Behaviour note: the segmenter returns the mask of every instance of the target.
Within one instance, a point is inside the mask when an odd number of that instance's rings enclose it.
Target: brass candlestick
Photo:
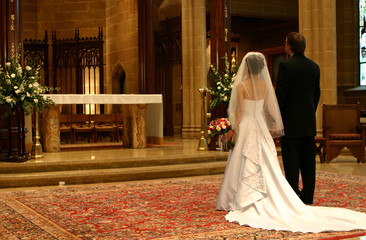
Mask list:
[[[35,143],[33,143],[32,148],[32,158],[38,159],[43,158],[44,158],[42,146],[39,141],[40,140],[39,129],[39,114],[37,110],[36,112],[36,117],[35,121],[36,127],[36,132]]]
[[[198,149],[196,150],[202,151],[206,151],[208,150],[208,146],[207,141],[205,134],[206,127],[205,120],[206,117],[205,104],[206,90],[201,88],[197,90],[201,93],[201,103],[202,101],[201,108],[201,136],[199,140]]]

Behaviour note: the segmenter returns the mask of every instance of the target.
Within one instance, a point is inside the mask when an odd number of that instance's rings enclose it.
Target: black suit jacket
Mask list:
[[[320,70],[317,64],[302,54],[294,54],[293,56],[279,65],[276,89],[276,93],[283,121],[284,124],[285,136],[290,137],[297,137],[316,136],[316,115],[315,115],[320,96]]]

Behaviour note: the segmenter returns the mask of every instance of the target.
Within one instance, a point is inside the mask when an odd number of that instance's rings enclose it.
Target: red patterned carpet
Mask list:
[[[223,176],[207,176],[202,177],[102,184],[54,187],[4,192],[0,192],[0,239],[138,239],[282,239],[341,239],[354,236],[366,236],[366,231],[335,232],[315,234],[269,231],[240,226],[236,224],[227,222],[224,218],[225,212],[215,211],[215,202]],[[344,207],[360,211],[366,212],[366,178],[332,173],[318,172],[315,199],[315,205]]]

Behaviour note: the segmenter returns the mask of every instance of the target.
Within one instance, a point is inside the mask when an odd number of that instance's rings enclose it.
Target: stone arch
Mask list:
[[[112,72],[112,94],[123,94],[125,93],[126,77],[126,73],[123,67],[120,63],[118,63],[114,65]],[[120,106],[118,105],[113,105],[113,112],[115,113],[119,113],[120,111]]]

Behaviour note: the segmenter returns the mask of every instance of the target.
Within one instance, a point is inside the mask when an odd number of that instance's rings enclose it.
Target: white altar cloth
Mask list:
[[[147,138],[151,137],[156,138],[163,139],[163,109],[162,94],[98,94],[94,95],[78,94],[43,94],[48,96],[57,104],[147,104],[146,123],[146,136]]]

